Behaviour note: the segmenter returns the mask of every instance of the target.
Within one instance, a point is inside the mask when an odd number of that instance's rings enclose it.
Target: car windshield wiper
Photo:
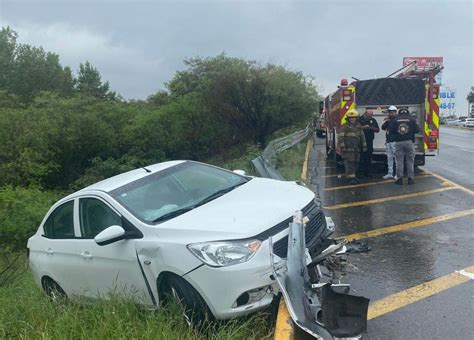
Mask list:
[[[215,199],[225,194],[226,193],[231,191],[237,187],[246,183],[248,182],[246,181],[241,183],[240,183],[221,190],[219,190],[208,196],[194,205],[175,210],[165,214],[152,221],[155,222],[159,222],[167,220],[180,215],[206,203]]]
[[[197,207],[209,202],[231,191],[237,187],[247,183],[247,181],[240,183],[229,187],[224,189],[219,190],[208,196],[193,206],[196,207]]]
[[[159,217],[152,221],[153,222],[158,222],[167,220],[182,214],[191,210],[195,208],[195,206],[190,206],[188,207],[187,207],[175,210],[165,214]]]

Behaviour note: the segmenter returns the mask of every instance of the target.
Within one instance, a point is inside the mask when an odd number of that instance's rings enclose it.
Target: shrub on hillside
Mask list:
[[[26,248],[27,239],[36,231],[44,216],[50,207],[62,194],[58,192],[46,191],[42,191],[38,188],[16,188],[9,186],[0,188],[0,247],[5,251],[14,251]]]

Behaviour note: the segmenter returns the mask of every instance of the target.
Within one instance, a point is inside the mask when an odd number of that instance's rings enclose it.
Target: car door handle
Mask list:
[[[46,251],[48,255],[53,255],[54,253],[53,249],[52,248],[48,248]]]
[[[88,259],[92,259],[92,255],[87,251],[85,251],[81,253],[81,256],[84,258]]]

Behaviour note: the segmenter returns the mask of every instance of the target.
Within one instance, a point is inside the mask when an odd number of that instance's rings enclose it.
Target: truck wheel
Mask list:
[[[187,281],[175,275],[171,274],[166,277],[166,279],[162,286],[162,291],[165,303],[169,303],[171,301],[175,301],[182,307],[185,320],[191,326],[199,326],[208,321],[212,321],[214,318],[203,298],[200,295]]]
[[[42,280],[42,286],[44,291],[50,298],[53,302],[59,302],[59,301],[67,299],[67,296],[63,289],[61,288],[59,284],[52,279],[48,277],[44,277]]]

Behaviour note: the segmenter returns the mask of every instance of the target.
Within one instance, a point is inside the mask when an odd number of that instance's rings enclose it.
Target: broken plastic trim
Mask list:
[[[288,253],[285,273],[279,272],[275,266],[273,255],[273,245],[270,237],[270,243],[271,259],[273,271],[286,303],[287,308],[292,319],[297,326],[317,339],[332,339],[336,337],[357,337],[366,330],[369,299],[347,294],[347,285],[331,285],[327,284],[321,285],[317,284],[312,288],[307,269],[305,257],[304,229],[302,211],[297,211],[294,216],[290,228],[288,240]],[[345,243],[341,242],[338,246],[332,245],[325,249],[310,264],[315,265],[328,256],[338,252]]]

